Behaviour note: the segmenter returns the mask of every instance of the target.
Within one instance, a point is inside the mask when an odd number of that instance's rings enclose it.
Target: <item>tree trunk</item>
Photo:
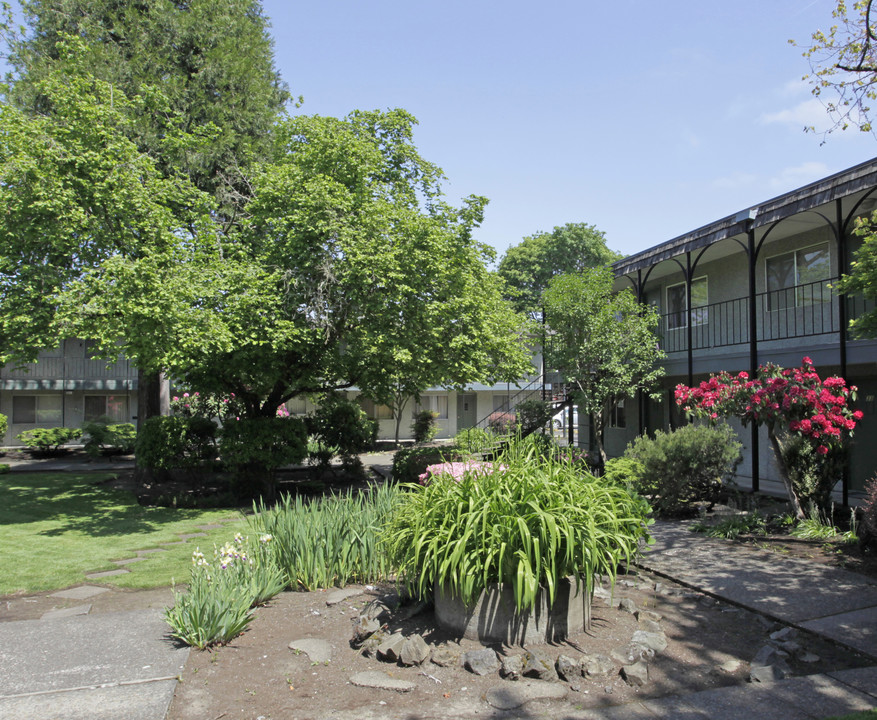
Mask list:
[[[781,444],[772,429],[768,428],[768,436],[771,443],[781,476],[789,498],[792,509],[797,519],[802,520],[806,517],[799,500],[796,494],[783,457]]]

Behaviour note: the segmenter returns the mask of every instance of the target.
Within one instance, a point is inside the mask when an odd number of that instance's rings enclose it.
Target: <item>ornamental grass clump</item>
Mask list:
[[[431,594],[437,585],[457,595],[470,607],[488,585],[510,584],[519,612],[533,609],[541,586],[545,588],[552,604],[559,580],[571,575],[591,593],[595,574],[606,574],[614,581],[617,569],[638,554],[640,539],[648,539],[649,506],[642,498],[616,484],[605,482],[567,463],[540,457],[532,447],[523,452],[517,444],[501,457],[489,473],[471,470],[457,477],[447,473],[435,475],[426,486],[410,485],[399,497],[381,538],[392,563],[399,568],[400,576],[415,596],[422,598]]]
[[[378,535],[399,491],[396,486],[382,485],[366,493],[349,493],[308,500],[298,497],[285,496],[273,507],[269,508],[260,502],[251,521],[252,527],[258,532],[270,534],[277,562],[292,589],[308,590],[344,585],[354,582],[373,582],[385,579],[392,574],[392,567],[378,546]]]

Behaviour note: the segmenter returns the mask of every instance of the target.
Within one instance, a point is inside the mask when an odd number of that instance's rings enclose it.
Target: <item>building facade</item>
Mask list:
[[[810,356],[821,376],[840,375],[859,388],[857,407],[866,413],[853,438],[850,468],[839,494],[859,491],[877,468],[877,339],[854,339],[847,329],[849,321],[872,307],[858,297],[842,297],[832,290],[832,281],[848,271],[859,242],[852,232],[858,217],[869,216],[877,205],[877,163],[874,159],[700,228],[614,263],[617,289],[630,289],[642,301],[657,307],[660,317],[658,340],[667,355],[660,403],[641,397],[629,401],[603,437],[610,454],[620,454],[629,442],[642,431],[671,428],[683,421],[673,401],[673,390],[678,383],[692,385],[719,371],[751,372],[766,361],[785,366],[800,365],[803,357]],[[745,449],[744,461],[737,470],[741,487],[777,492],[781,486],[765,432],[737,427]]]

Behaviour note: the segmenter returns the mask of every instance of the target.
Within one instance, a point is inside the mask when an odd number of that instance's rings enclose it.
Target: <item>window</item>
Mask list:
[[[501,412],[506,412],[510,410],[509,403],[510,399],[508,394],[503,394],[501,395],[493,395],[492,404],[494,412],[503,411]]]
[[[830,276],[830,256],[827,242],[807,248],[767,258],[765,263],[768,310],[779,310],[799,306],[811,305],[828,301],[830,295],[824,283]]]
[[[428,396],[422,396],[420,402],[415,405],[414,411],[414,415],[424,410],[436,411],[438,419],[448,419],[448,399],[447,395],[430,395]]]
[[[393,419],[393,414],[392,410],[389,406],[375,403],[372,399],[361,397],[359,401],[368,418],[378,420],[389,419]]]
[[[667,325],[668,329],[682,328],[687,327],[687,316],[686,287],[685,283],[667,287]],[[691,283],[692,317],[692,322],[694,326],[708,323],[708,286],[706,277],[695,278]]]
[[[609,426],[615,428],[626,428],[626,422],[625,399],[621,398],[613,403],[610,410]]]
[[[86,395],[84,398],[84,422],[91,422],[96,421],[102,418],[108,418],[115,422],[126,422],[128,413],[127,410],[127,397],[115,395]]]
[[[13,396],[13,404],[12,423],[17,424],[30,424],[43,425],[62,424],[62,395],[32,395],[30,396]]]

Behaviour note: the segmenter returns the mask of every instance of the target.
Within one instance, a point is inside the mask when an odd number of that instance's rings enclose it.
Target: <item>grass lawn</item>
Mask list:
[[[247,523],[238,512],[231,510],[206,510],[141,507],[131,493],[109,489],[100,484],[112,475],[105,474],[41,473],[11,473],[0,477],[0,595],[35,592],[61,588],[85,582],[84,573],[118,568],[111,561],[134,557],[134,552],[181,540],[179,535],[200,532],[198,525],[210,524],[225,519],[237,519],[207,532],[207,537],[197,537],[148,556],[146,560],[125,566],[131,573],[101,579],[97,582],[132,588],[148,588],[188,582],[191,552],[199,545],[208,557],[214,545],[230,540],[236,531],[247,533]]]

